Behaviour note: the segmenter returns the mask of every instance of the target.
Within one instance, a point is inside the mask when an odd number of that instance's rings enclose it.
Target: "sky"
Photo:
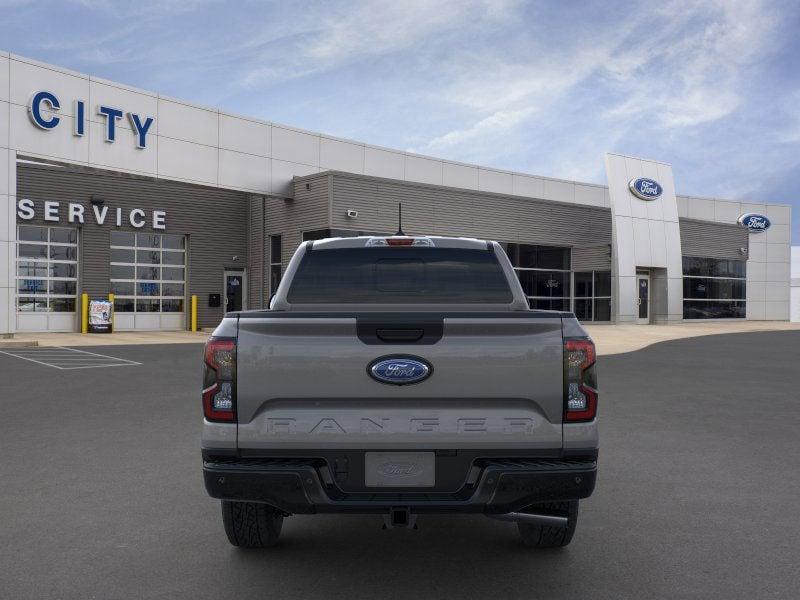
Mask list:
[[[524,2],[510,0],[280,1],[145,0],[118,2],[99,0],[0,0],[0,49],[196,103],[345,138],[465,162],[559,178],[605,183],[603,156],[607,150],[672,163],[679,194],[793,204],[793,243],[800,243],[800,2],[760,0],[601,2],[570,1]]]

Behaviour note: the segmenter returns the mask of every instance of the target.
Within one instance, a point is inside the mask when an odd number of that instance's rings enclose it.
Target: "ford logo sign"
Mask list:
[[[379,465],[377,469],[378,473],[386,477],[391,477],[402,478],[413,477],[419,475],[423,472],[423,468],[418,464],[411,462],[386,462]]]
[[[738,220],[739,225],[748,229],[752,233],[759,233],[767,230],[771,226],[771,222],[766,216],[754,213],[748,213],[740,216]]]
[[[368,374],[374,379],[382,383],[398,385],[406,385],[421,382],[430,376],[433,370],[430,364],[422,359],[406,356],[379,357],[367,367]]]
[[[629,183],[629,188],[632,193],[639,198],[645,200],[656,200],[661,196],[663,189],[659,183],[651,179],[645,178],[639,178],[637,179],[632,179]]]

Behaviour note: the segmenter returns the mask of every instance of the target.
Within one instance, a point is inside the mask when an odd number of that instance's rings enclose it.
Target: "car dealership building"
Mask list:
[[[0,335],[26,331],[77,331],[80,295],[103,299],[114,293],[116,329],[187,329],[190,296],[197,296],[199,327],[214,327],[227,308],[265,308],[291,255],[301,241],[325,237],[395,233],[398,203],[402,205],[405,233],[488,238],[503,242],[534,308],[572,310],[585,322],[667,323],[693,319],[786,320],[790,319],[790,206],[677,195],[671,167],[660,161],[606,154],[607,186],[554,179],[437,159],[319,134],[203,107],[0,52]]]

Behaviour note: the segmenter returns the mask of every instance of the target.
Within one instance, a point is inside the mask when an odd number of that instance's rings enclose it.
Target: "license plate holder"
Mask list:
[[[395,487],[399,488],[412,487],[435,487],[435,452],[365,452],[365,487]]]

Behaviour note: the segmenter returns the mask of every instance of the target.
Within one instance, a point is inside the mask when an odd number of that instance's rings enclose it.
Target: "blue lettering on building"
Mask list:
[[[43,109],[47,108],[52,112],[56,112],[60,110],[60,104],[58,99],[53,93],[46,91],[39,91],[34,94],[31,99],[29,109],[29,113],[34,124],[44,130],[49,130],[54,128],[60,123],[60,118],[55,115],[48,115],[43,113]]]
[[[106,120],[105,135],[105,140],[108,142],[114,142],[116,138],[116,121],[124,115],[123,111],[115,108],[99,105],[97,111],[99,115],[105,116]]]
[[[76,136],[83,136],[85,132],[85,102],[80,100],[75,100],[74,105],[74,121],[73,134]]]
[[[153,117],[146,117],[143,123],[138,114],[130,113],[128,115],[137,137],[137,147],[141,148],[145,148],[146,144],[146,135],[154,121]]]
[[[57,114],[61,108],[60,102],[56,95],[48,91],[37,91],[31,98],[28,109],[31,120],[35,125],[43,130],[51,130],[59,125],[61,118]],[[104,118],[104,136],[106,141],[112,143],[116,141],[118,121],[127,113],[120,109],[99,104],[97,108],[97,114]],[[132,126],[136,147],[144,150],[147,146],[148,134],[154,122],[154,118],[149,116],[141,116],[135,113],[127,112],[128,117]],[[82,137],[86,131],[86,103],[77,98],[74,102],[73,129],[73,136]]]

